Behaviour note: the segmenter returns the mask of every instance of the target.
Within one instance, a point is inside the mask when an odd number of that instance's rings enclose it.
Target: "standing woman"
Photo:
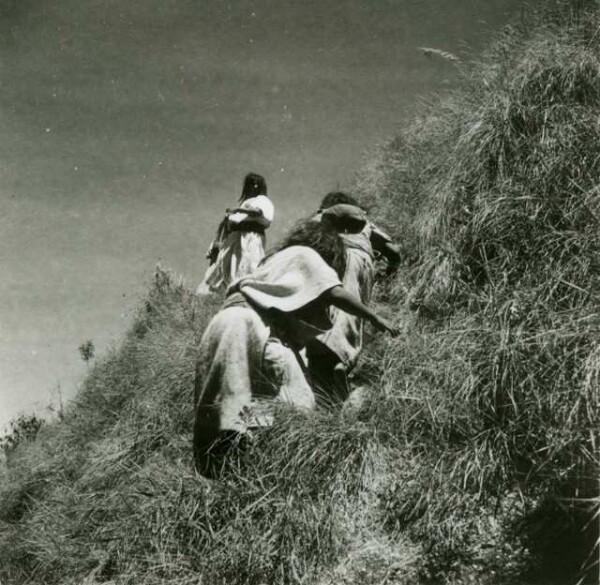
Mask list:
[[[274,218],[274,207],[267,194],[267,185],[263,176],[250,172],[245,178],[242,193],[237,208],[227,209],[225,217],[219,226],[216,238],[212,242],[207,255],[210,261],[210,265],[196,291],[197,295],[205,295],[214,292],[224,292],[232,281],[253,271],[264,256],[266,243],[265,231],[271,224]]]

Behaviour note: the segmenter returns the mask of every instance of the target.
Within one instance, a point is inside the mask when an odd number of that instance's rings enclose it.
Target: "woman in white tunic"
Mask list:
[[[332,306],[369,320],[380,330],[396,335],[397,329],[369,309],[343,288],[340,279],[345,269],[344,246],[338,234],[328,226],[315,222],[306,222],[294,230],[278,250],[266,257],[252,274],[241,278],[230,286],[224,306],[213,318],[205,331],[200,344],[195,386],[196,412],[194,431],[194,453],[197,470],[211,478],[218,474],[224,453],[251,429],[271,425],[275,405],[283,403],[308,410],[315,406],[314,394],[305,377],[298,354],[308,340],[332,327],[327,310]]]
[[[227,210],[225,216],[218,229],[217,236],[210,246],[207,256],[211,263],[195,293],[200,296],[216,292],[225,292],[228,285],[237,278],[251,273],[256,267],[265,254],[266,239],[265,232],[274,219],[274,207],[267,194],[267,185],[263,176],[250,172],[245,178],[240,203],[236,208]]]
[[[387,260],[389,275],[397,269],[400,259],[398,248],[387,234],[369,221],[366,214],[353,197],[343,192],[331,192],[323,199],[320,210],[315,219],[332,226],[340,235],[346,251],[346,268],[342,279],[344,288],[357,297],[366,305],[370,302],[375,281],[375,257],[377,253]],[[330,315],[333,324],[332,328],[311,340],[307,345],[306,352],[308,367],[313,384],[319,388],[324,395],[335,400],[344,400],[349,396],[348,374],[356,365],[362,347],[363,325],[360,317],[332,308]]]

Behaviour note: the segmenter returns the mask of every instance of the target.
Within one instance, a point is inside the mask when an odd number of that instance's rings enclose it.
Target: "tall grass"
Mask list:
[[[322,412],[308,417],[282,411],[273,429],[255,438],[241,458],[231,460],[220,482],[211,482],[193,472],[191,448],[195,351],[201,332],[220,301],[199,301],[169,274],[158,270],[148,296],[121,348],[94,366],[75,403],[69,406],[61,423],[46,425],[35,442],[21,445],[10,457],[7,480],[0,488],[0,579],[9,583],[93,583],[116,579],[118,583],[146,584],[171,583],[262,583],[353,582],[356,571],[366,571],[376,577],[409,565],[415,546],[389,540],[370,524],[377,505],[375,487],[385,465],[372,429],[351,413]]]
[[[386,379],[394,381],[394,390],[374,402],[370,414],[402,450],[412,452],[418,462],[410,471],[402,470],[390,492],[386,512],[390,531],[407,530],[428,549],[422,574],[431,578],[457,574],[467,567],[489,574],[492,569],[500,580],[533,575],[559,583],[576,573],[597,542],[597,521],[589,523],[598,509],[600,401],[597,373],[600,344],[600,124],[600,22],[596,10],[559,6],[542,24],[508,29],[480,63],[465,76],[466,89],[434,104],[426,114],[386,147],[356,185],[382,219],[401,218],[396,237],[405,238],[410,262],[397,284],[396,302],[405,301],[417,315],[406,340],[388,349]],[[570,543],[559,555],[555,547]]]

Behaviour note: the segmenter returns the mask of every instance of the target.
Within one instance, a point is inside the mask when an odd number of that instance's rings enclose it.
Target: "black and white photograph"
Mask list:
[[[0,585],[600,585],[600,2],[593,0],[0,0]]]

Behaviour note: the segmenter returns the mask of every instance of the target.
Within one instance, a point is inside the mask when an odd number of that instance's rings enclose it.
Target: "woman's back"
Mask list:
[[[225,218],[221,224],[216,243],[212,244],[208,255],[212,261],[196,291],[199,296],[216,292],[224,292],[232,281],[253,271],[264,256],[266,245],[265,231],[271,224],[274,218],[274,207],[266,192],[266,183],[260,175],[251,173],[246,176],[240,202],[238,206],[232,210],[227,210]]]

